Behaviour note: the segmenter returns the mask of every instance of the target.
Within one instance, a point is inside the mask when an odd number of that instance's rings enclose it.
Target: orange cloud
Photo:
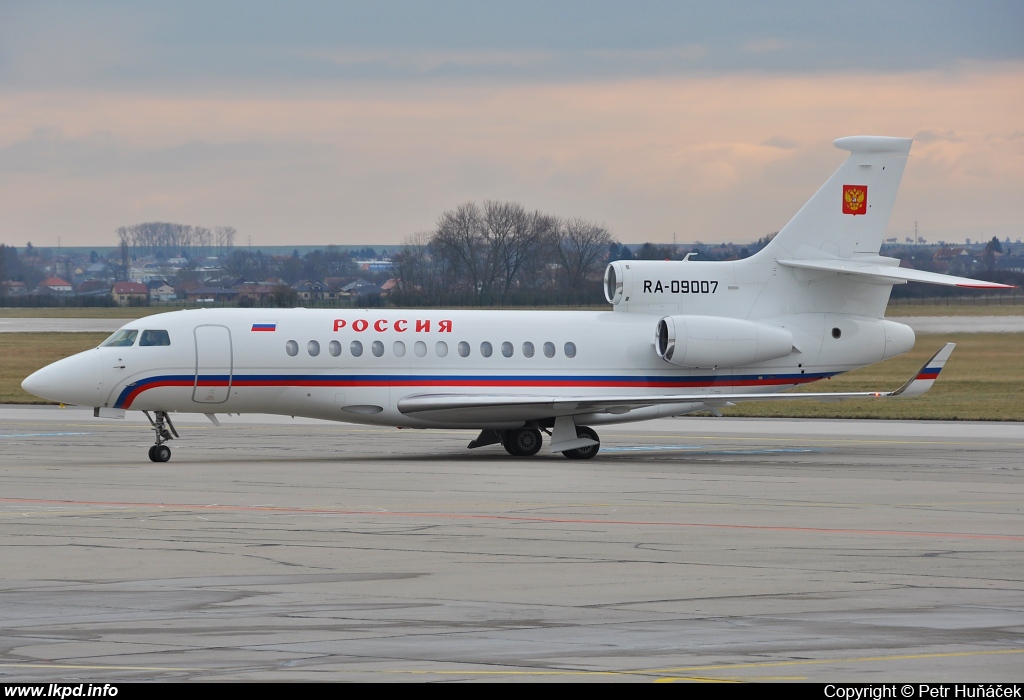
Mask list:
[[[920,219],[923,231],[993,227],[1024,233],[1024,202],[1018,187],[1024,179],[1024,139],[1018,123],[1024,107],[1024,64],[968,64],[951,73],[737,76],[534,85],[353,85],[291,94],[155,95],[65,91],[0,95],[0,198],[12,243],[81,238],[98,245],[111,244],[114,226],[150,219],[233,225],[260,244],[284,240],[329,243],[399,242],[410,233],[429,228],[441,211],[471,199],[512,199],[549,212],[604,221],[624,240],[728,240],[751,240],[781,226],[843,159],[829,144],[838,136],[865,133],[918,136],[891,227],[902,231]]]

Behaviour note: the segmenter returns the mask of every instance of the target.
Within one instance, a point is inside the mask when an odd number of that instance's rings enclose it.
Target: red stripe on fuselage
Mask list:
[[[651,382],[644,379],[628,380],[575,380],[562,378],[549,380],[537,379],[464,379],[441,378],[434,380],[420,378],[408,379],[398,377],[391,379],[307,379],[297,378],[275,379],[234,379],[230,383],[226,380],[199,380],[198,387],[265,387],[269,388],[306,387],[380,387],[403,386],[412,387],[489,388],[607,388],[682,389],[720,386],[741,387],[795,385],[819,381],[823,377],[771,377],[766,379],[731,381],[711,378],[706,380],[669,382]],[[162,380],[137,386],[126,397],[120,408],[129,409],[136,398],[144,391],[157,388],[195,386],[195,380]]]

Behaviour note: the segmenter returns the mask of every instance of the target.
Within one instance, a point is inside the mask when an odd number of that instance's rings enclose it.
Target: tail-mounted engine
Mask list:
[[[705,316],[679,315],[662,318],[657,325],[655,346],[658,354],[663,360],[682,367],[699,368],[731,367],[748,365],[788,356],[793,348],[793,338],[790,331],[778,327],[746,320]]]
[[[750,283],[744,292],[734,282],[736,261],[613,261],[606,268],[604,280],[604,295],[617,312],[650,313],[661,315],[684,314],[713,315],[731,317],[746,317],[750,305],[763,281],[748,269],[743,279]]]

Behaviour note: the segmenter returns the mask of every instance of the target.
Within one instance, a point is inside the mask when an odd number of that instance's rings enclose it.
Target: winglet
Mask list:
[[[935,381],[955,347],[955,343],[946,343],[921,369],[918,374],[889,396],[900,396],[909,397],[921,395],[929,390]]]

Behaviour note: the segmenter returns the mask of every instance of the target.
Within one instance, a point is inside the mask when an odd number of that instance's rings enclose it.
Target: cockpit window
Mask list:
[[[170,346],[169,333],[165,330],[144,330],[141,335],[139,342],[139,346]]]
[[[133,345],[138,334],[138,330],[122,329],[115,332],[114,334],[101,344],[101,347],[127,347]]]

